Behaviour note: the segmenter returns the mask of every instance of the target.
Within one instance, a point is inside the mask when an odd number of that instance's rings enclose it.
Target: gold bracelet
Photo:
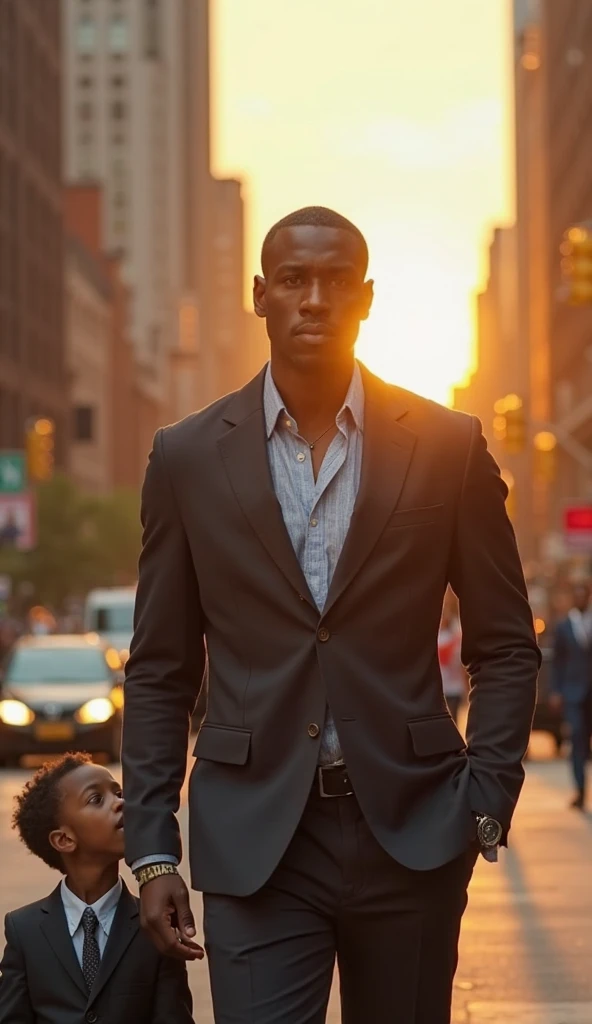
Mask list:
[[[149,882],[159,877],[166,875],[177,875],[178,871],[175,864],[167,862],[163,862],[146,865],[138,869],[134,874],[140,890]]]

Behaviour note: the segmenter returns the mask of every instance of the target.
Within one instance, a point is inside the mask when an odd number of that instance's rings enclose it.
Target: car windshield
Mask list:
[[[131,634],[133,631],[133,623],[134,605],[133,604],[98,608],[94,610],[94,624],[90,627],[101,633],[127,633]]]
[[[16,651],[8,666],[5,679],[10,683],[97,682],[108,680],[110,673],[103,653],[100,649],[90,648],[41,648],[21,648]]]

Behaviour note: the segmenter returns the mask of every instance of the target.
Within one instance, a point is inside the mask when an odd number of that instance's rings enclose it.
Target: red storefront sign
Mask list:
[[[585,553],[592,552],[592,505],[583,505],[579,506],[570,506],[564,509],[563,523],[565,539],[568,546],[573,550]]]

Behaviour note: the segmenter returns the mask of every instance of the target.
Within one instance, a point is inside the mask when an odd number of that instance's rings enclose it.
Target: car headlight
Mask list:
[[[121,710],[124,704],[124,695],[123,686],[119,685],[112,689],[110,696],[110,700],[116,709]]]
[[[29,725],[35,720],[35,714],[26,704],[19,700],[13,699],[0,700],[0,721],[9,726],[24,727]]]
[[[113,703],[107,698],[95,698],[88,701],[77,710],[74,717],[79,723],[84,725],[99,724],[106,722],[112,717],[115,711]]]

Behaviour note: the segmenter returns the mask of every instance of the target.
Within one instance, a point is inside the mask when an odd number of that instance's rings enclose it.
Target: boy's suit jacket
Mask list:
[[[139,902],[124,885],[98,975],[92,990],[88,993],[68,929],[59,886],[49,897],[8,914],[6,918],[6,946],[0,968],[0,1021],[4,1024],[132,1024],[193,1024],[192,1003],[185,966],[182,962],[161,956],[139,927]]]

